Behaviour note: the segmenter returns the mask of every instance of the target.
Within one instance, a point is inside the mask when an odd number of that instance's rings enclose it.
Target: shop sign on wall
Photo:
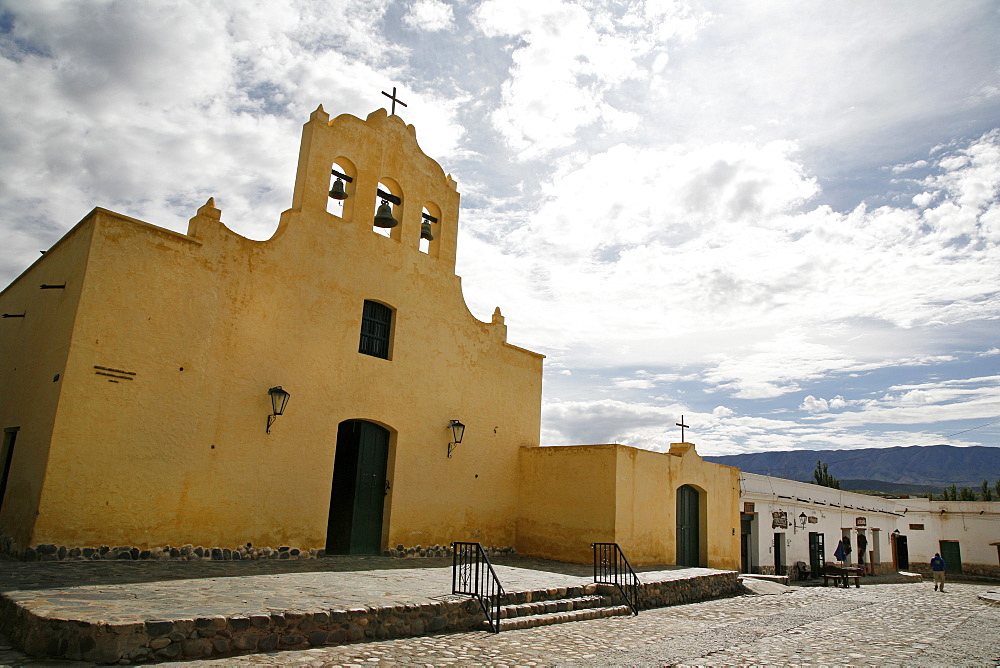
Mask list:
[[[779,528],[788,529],[788,520],[786,511],[774,511],[772,514],[772,528]]]
[[[856,517],[856,527],[865,527],[866,525],[866,518],[864,517]]]

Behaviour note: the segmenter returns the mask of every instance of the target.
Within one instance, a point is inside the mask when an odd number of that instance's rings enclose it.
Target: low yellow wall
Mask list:
[[[676,489],[688,483],[701,491],[701,566],[736,570],[739,566],[739,474],[736,468],[704,462],[690,444],[675,444],[669,453],[659,453],[618,445],[567,446],[521,449],[521,488],[516,549],[523,554],[586,564],[592,559],[591,542],[617,542],[633,565],[676,564]]]
[[[591,542],[615,542],[615,445],[561,447],[521,448],[520,489],[516,549],[522,554],[570,562],[586,563],[592,560]]]

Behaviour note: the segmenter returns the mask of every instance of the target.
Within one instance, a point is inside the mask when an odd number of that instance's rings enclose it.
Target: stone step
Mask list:
[[[585,584],[585,585],[522,591],[505,594],[502,598],[502,604],[508,605],[529,603],[587,596],[596,594],[599,586],[595,584]]]
[[[598,595],[591,595],[569,598],[507,605],[500,608],[500,618],[511,618],[571,611],[606,606],[612,602],[609,598]]]
[[[505,631],[517,629],[523,629],[562,623],[618,616],[623,616],[631,614],[631,609],[626,605],[609,606],[540,614],[500,619],[500,631]]]

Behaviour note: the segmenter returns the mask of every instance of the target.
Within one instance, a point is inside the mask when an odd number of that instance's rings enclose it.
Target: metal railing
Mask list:
[[[498,633],[500,629],[500,615],[501,601],[504,591],[499,579],[480,543],[453,542],[453,594],[462,594],[474,596],[479,602],[487,618],[487,622],[492,632]]]
[[[593,543],[594,573],[594,583],[612,585],[616,586],[631,609],[634,615],[638,615],[639,609],[639,595],[641,582],[617,543]]]

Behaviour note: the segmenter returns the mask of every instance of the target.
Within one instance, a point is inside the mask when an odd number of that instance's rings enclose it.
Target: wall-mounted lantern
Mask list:
[[[808,517],[803,511],[798,517],[797,523],[800,529],[804,529],[807,523]]]
[[[465,425],[458,420],[452,419],[449,425],[452,431],[453,441],[448,443],[448,457],[450,458],[455,447],[462,442],[464,435]]]
[[[271,425],[278,415],[282,415],[290,396],[288,392],[283,390],[281,386],[276,386],[269,389],[268,393],[271,399],[272,405],[272,413],[268,416],[266,433],[269,434]]]

